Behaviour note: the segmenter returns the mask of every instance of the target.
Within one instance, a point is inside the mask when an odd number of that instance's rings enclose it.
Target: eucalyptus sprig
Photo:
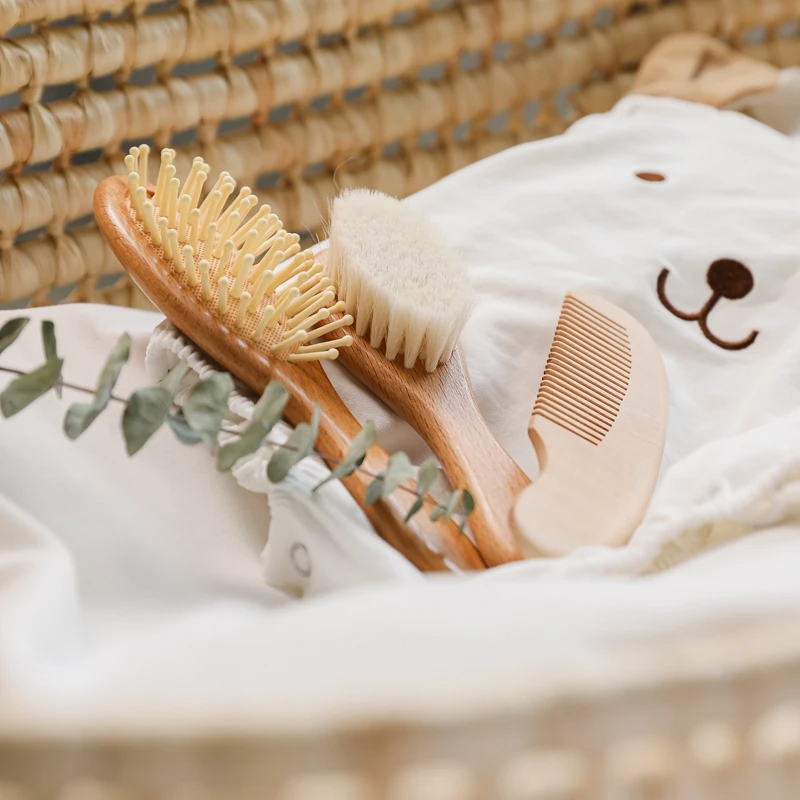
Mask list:
[[[180,443],[187,445],[206,444],[215,455],[217,470],[227,472],[241,459],[251,455],[266,444],[276,447],[267,464],[266,475],[273,484],[283,481],[295,465],[309,456],[315,456],[331,467],[331,474],[313,488],[315,492],[333,479],[345,479],[359,470],[372,478],[366,494],[366,505],[387,499],[393,491],[412,492],[417,497],[404,521],[409,521],[424,508],[426,495],[439,477],[439,467],[433,459],[428,459],[416,470],[404,452],[392,453],[385,469],[375,474],[362,466],[368,450],[378,440],[374,423],[368,420],[353,440],[343,461],[316,451],[321,409],[315,406],[311,421],[297,425],[284,443],[270,441],[269,435],[280,420],[289,398],[287,390],[277,381],[271,381],[256,404],[247,427],[241,432],[225,427],[224,422],[234,381],[228,373],[220,372],[196,382],[180,408],[174,400],[190,367],[182,361],[158,385],[140,388],[126,398],[113,394],[116,384],[130,356],[131,340],[127,333],[122,334],[107,357],[93,390],[65,382],[62,376],[64,359],[59,356],[54,323],[45,319],[40,326],[45,363],[28,373],[0,365],[0,371],[17,375],[0,394],[0,413],[6,418],[14,416],[40,397],[53,390],[60,399],[63,387],[92,396],[90,402],[74,402],[68,407],[63,424],[66,435],[73,440],[79,438],[112,402],[123,404],[122,431],[127,453],[131,456],[138,452],[165,423]],[[468,516],[474,509],[474,499],[465,488],[445,494],[429,512],[430,520],[450,520],[458,514],[461,518],[459,531],[463,532]],[[16,341],[31,319],[21,317],[9,320],[0,329],[0,355]],[[222,445],[218,443],[220,432],[231,434],[234,438]],[[408,485],[416,477],[415,489]]]

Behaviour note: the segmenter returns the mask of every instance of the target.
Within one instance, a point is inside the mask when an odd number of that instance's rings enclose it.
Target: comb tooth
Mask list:
[[[216,223],[211,223],[207,229],[205,237],[201,236],[201,240],[206,242],[205,253],[209,254],[209,259],[213,257],[213,253],[216,236]]]
[[[567,310],[563,316],[563,323],[558,326],[557,333],[561,331],[571,332],[588,340],[605,351],[610,359],[618,361],[630,361],[630,356],[626,342],[609,333],[589,324],[585,319],[576,316],[574,310]]]
[[[630,343],[626,329],[573,297],[567,296],[564,301],[533,412],[594,445],[599,445],[611,429],[617,418],[628,389],[632,365]]]
[[[605,340],[600,340],[593,336],[591,332],[571,326],[564,325],[556,331],[555,339],[567,345],[591,352],[596,359],[608,365],[609,369],[616,369],[627,375],[631,367],[631,363],[629,355],[608,345]]]
[[[624,331],[622,332],[616,327],[611,324],[602,324],[586,307],[581,304],[571,304],[566,306],[563,311],[565,317],[570,317],[577,321],[583,328],[587,328],[594,331],[597,335],[615,342],[624,348],[627,341]]]
[[[557,370],[551,368],[549,374],[543,376],[540,391],[544,391],[553,388],[556,397],[569,394],[585,398],[593,407],[601,409],[610,414],[615,418],[621,404],[622,398],[599,394],[596,390],[597,384],[586,384],[580,377],[574,373]]]
[[[191,197],[192,192],[195,179],[203,164],[203,158],[198,156],[193,159],[192,165],[180,192],[181,195],[186,194]]]
[[[129,156],[132,160],[133,167],[133,171],[139,173],[139,147],[133,145],[129,150]]]
[[[214,189],[207,197],[200,209],[201,215],[201,234],[200,238],[204,240],[207,238],[207,231],[210,224],[215,224],[218,206],[222,203],[222,194],[218,189]]]
[[[222,274],[226,273],[231,265],[231,260],[234,254],[233,244],[231,240],[226,240],[221,248],[215,249],[214,256],[219,258],[219,273]],[[217,257],[217,251],[218,250],[219,254]]]
[[[614,424],[614,417],[605,411],[602,416],[596,413],[594,409],[582,403],[578,395],[562,393],[546,387],[541,393],[541,399],[537,399],[534,409],[559,408],[563,415],[573,418],[576,422],[594,430],[599,434],[604,434]]]
[[[297,297],[299,293],[295,286],[287,291],[283,293],[279,300],[275,305],[266,323],[266,327],[270,327],[275,324],[283,313],[290,302]]]
[[[609,385],[624,392],[627,386],[629,370],[623,370],[605,365],[588,350],[577,347],[570,347],[560,340],[552,345],[550,356],[555,360],[571,364],[575,368],[597,377],[601,380],[607,381]]]
[[[249,232],[257,227],[258,223],[265,219],[265,218],[269,213],[269,206],[262,206],[253,218],[248,221],[244,224],[236,231],[236,235],[233,237],[236,244],[240,246]]]

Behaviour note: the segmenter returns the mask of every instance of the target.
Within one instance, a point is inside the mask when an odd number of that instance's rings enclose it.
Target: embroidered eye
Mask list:
[[[666,176],[660,173],[654,172],[638,172],[634,175],[641,180],[649,182],[662,182],[666,180]]]

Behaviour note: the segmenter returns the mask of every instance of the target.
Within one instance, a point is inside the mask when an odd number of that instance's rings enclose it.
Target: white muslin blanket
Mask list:
[[[564,294],[571,289],[591,291],[624,308],[647,327],[663,355],[670,387],[670,417],[662,477],[646,518],[627,549],[583,548],[565,559],[528,562],[492,572],[483,579],[498,580],[509,572],[533,574],[578,570],[639,574],[667,566],[718,539],[757,528],[792,509],[800,452],[800,325],[800,207],[793,178],[800,175],[800,149],[792,140],[740,114],[670,99],[629,97],[608,114],[587,118],[556,139],[520,146],[468,167],[407,200],[435,223],[464,260],[479,301],[461,339],[478,404],[497,438],[533,479],[538,468],[526,429]],[[307,463],[288,486],[271,487],[265,476],[266,451],[237,467],[236,476],[244,487],[269,494],[273,519],[264,556],[268,582],[298,593],[314,593],[364,580],[415,578],[389,547],[376,545],[367,521],[342,489],[315,496],[309,491],[325,472],[320,464]],[[418,460],[429,454],[422,441],[333,364],[328,373],[359,420],[374,419],[387,449],[403,448]],[[158,380],[193,349],[167,324],[159,327],[147,351],[150,374]],[[678,316],[699,312],[715,292],[720,297],[703,324]],[[246,416],[252,404],[238,400],[238,412]],[[643,180],[638,174],[656,175],[664,180]],[[199,353],[190,362],[201,370]]]
[[[534,479],[538,467],[525,430],[565,290],[587,289],[625,308],[648,328],[663,354],[671,389],[669,431],[662,474],[646,518],[626,549],[587,548],[561,560],[523,562],[475,576],[422,576],[376,536],[342,487],[334,482],[312,499],[308,491],[326,469],[309,458],[282,485],[267,485],[264,452],[239,465],[232,476],[218,474],[206,449],[180,446],[165,429],[132,459],[125,454],[114,405],[74,444],[59,432],[66,404],[86,397],[67,389],[61,402],[52,393],[10,420],[0,420],[0,733],[167,733],[287,730],[391,719],[417,720],[523,703],[564,683],[575,668],[599,664],[606,649],[680,632],[701,633],[716,625],[800,611],[800,331],[796,322],[800,305],[800,149],[794,140],[742,115],[671,100],[629,97],[608,114],[583,120],[558,139],[520,146],[463,170],[409,199],[461,253],[480,300],[461,340],[478,402],[497,438]],[[203,357],[168,328],[157,314],[106,307],[73,306],[26,311],[35,321],[2,357],[3,365],[27,370],[42,362],[38,320],[54,319],[68,382],[91,386],[119,333],[131,331],[135,348],[117,391],[124,396],[186,358],[200,375]],[[417,461],[426,455],[424,444],[332,364],[330,375],[359,420],[375,419],[387,450],[404,449]],[[673,312],[698,312],[710,298],[709,268],[722,297],[708,316],[707,332]],[[231,402],[231,424],[247,417],[251,402],[244,395]],[[636,177],[644,172],[663,175],[659,183]],[[0,313],[0,323],[20,313]]]

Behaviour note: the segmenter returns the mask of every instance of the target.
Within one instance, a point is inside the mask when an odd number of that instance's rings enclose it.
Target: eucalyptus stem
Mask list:
[[[94,396],[96,390],[74,384],[61,379],[57,382],[58,386],[75,391]],[[328,456],[314,449],[313,454],[329,465],[339,465],[345,462],[341,459]],[[266,437],[263,443],[296,452],[300,449],[287,444],[282,444]],[[0,372],[21,376],[26,375],[24,371],[0,365]],[[373,480],[382,476],[362,467],[358,467],[355,469]],[[112,401],[125,405],[128,400],[112,393],[108,398]],[[401,484],[398,488],[416,497],[416,491],[405,484]],[[234,435],[240,435],[239,432],[223,425],[219,430]],[[437,502],[434,508],[446,508],[442,504]]]

